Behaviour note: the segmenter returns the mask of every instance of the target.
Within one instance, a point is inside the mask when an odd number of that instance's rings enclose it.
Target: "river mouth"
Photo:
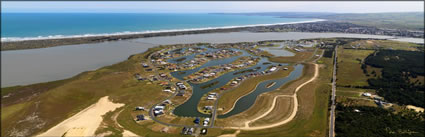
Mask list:
[[[271,66],[275,66],[280,65],[277,63],[269,61],[267,57],[260,57],[247,53],[247,51],[239,49],[231,49],[242,52],[241,55],[220,59],[211,60],[204,64],[199,67],[193,69],[180,71],[171,72],[172,76],[180,80],[184,80],[184,77],[199,71],[203,68],[225,64],[231,63],[241,57],[246,56],[252,56],[260,58],[259,62],[253,66],[247,68],[231,71],[224,74],[218,77],[202,83],[196,83],[188,82],[192,89],[192,94],[190,98],[185,102],[174,109],[173,112],[175,115],[185,117],[211,117],[211,115],[202,113],[197,108],[200,101],[203,95],[213,90],[221,87],[229,83],[233,79],[253,73],[260,73],[270,69]],[[284,84],[288,82],[296,79],[301,76],[303,65],[296,65],[294,71],[290,73],[287,77],[277,79],[262,81],[264,82],[259,83],[259,87],[249,94],[243,97],[237,101],[235,106],[230,112],[223,115],[217,116],[220,118],[225,118],[242,112],[246,110],[253,105],[258,95],[265,92],[272,91],[280,87]],[[189,56],[179,57],[180,58],[186,58],[186,60],[191,60],[197,55],[187,55]],[[265,86],[271,82],[276,82],[267,88]],[[212,48],[207,48],[206,52],[216,50]],[[288,64],[279,64],[281,65],[286,65]]]

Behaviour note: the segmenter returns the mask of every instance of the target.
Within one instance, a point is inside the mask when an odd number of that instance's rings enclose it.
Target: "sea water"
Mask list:
[[[282,18],[270,16],[254,16],[240,15],[218,14],[196,13],[1,13],[1,33],[2,41],[10,41],[36,39],[60,38],[65,37],[79,37],[105,35],[114,35],[127,34],[170,31],[207,29],[237,27],[243,26],[281,24],[299,22],[306,22],[313,21],[316,19],[294,18]]]

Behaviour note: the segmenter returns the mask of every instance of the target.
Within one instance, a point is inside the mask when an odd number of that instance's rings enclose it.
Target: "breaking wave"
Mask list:
[[[307,21],[290,22],[284,23],[264,24],[245,25],[235,26],[214,27],[197,28],[181,29],[160,30],[150,31],[144,31],[136,32],[128,31],[112,33],[91,34],[73,35],[54,35],[48,36],[28,37],[3,37],[1,38],[1,42],[10,42],[18,41],[39,40],[53,39],[74,38],[92,37],[101,36],[114,36],[125,35],[142,34],[161,33],[166,32],[170,32],[191,31],[207,30],[220,29],[227,29],[236,28],[249,27],[264,26],[281,25],[290,24],[307,23],[323,21],[326,21],[323,19],[315,19]]]

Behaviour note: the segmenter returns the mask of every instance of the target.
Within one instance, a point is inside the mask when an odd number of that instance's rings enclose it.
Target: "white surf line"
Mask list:
[[[294,100],[294,108],[290,116],[286,119],[277,123],[272,124],[263,126],[249,127],[249,122],[250,123],[254,122],[254,121],[259,119],[262,118],[261,116],[265,117],[264,116],[271,112],[271,110],[273,110],[277,100],[276,100],[278,96],[275,97],[271,108],[264,114],[260,116],[260,118],[258,118],[258,117],[252,120],[248,121],[247,120],[248,124],[246,123],[245,122],[245,127],[227,127],[232,129],[249,130],[258,130],[270,128],[279,126],[287,123],[293,120],[295,117],[298,110],[298,106],[297,93],[302,87],[309,83],[313,81],[318,78],[319,72],[319,68],[318,64],[314,64],[315,66],[315,73],[313,77],[307,81],[298,86],[295,90],[295,92],[292,96]]]
[[[212,30],[219,29],[232,29],[237,28],[254,27],[265,26],[282,25],[293,24],[310,23],[323,21],[327,21],[324,19],[313,19],[311,20],[303,21],[291,22],[281,23],[261,24],[245,25],[233,26],[213,27],[194,28],[182,29],[157,30],[150,30],[138,32],[134,32],[128,31],[111,33],[91,34],[71,35],[66,36],[64,35],[52,35],[48,36],[28,37],[3,37],[1,38],[1,42],[11,42],[19,41],[40,40],[56,39],[75,38],[84,38],[89,37],[110,36],[121,36],[130,35],[147,34],[166,33],[171,32],[175,32],[196,31]]]

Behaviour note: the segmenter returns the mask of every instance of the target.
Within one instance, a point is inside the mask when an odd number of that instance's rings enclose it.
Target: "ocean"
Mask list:
[[[237,27],[246,26],[280,24],[314,21],[316,19],[294,18],[282,18],[270,16],[258,16],[236,15],[222,14],[192,13],[106,13],[1,13],[1,41],[8,41],[57,38],[70,37],[83,37],[88,36],[113,35],[143,33],[171,31],[222,28]]]

